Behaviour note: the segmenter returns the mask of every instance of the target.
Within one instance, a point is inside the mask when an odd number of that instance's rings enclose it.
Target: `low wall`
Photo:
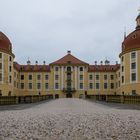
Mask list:
[[[120,103],[133,104],[140,104],[140,96],[136,95],[135,96],[129,95],[88,95],[87,94],[86,99],[90,99],[100,101],[112,102],[116,103]]]
[[[0,96],[0,105],[9,105],[16,104],[27,103],[31,103],[40,102],[40,101],[53,99],[53,95],[37,95],[35,96]]]

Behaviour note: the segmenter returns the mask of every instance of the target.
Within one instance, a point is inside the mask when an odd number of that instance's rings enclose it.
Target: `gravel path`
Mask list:
[[[80,99],[60,99],[36,105],[32,107],[19,110],[4,110],[0,111],[0,140],[95,140],[140,140],[140,110],[124,109],[118,109],[114,107],[110,107],[99,103],[95,103],[88,101]]]

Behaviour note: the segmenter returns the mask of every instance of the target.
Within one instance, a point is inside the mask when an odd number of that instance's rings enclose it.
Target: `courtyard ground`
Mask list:
[[[0,106],[0,140],[95,140],[140,140],[140,108],[137,104],[136,106],[132,105],[114,104],[109,103],[93,102],[85,100],[79,99],[59,99],[45,102],[30,104],[26,104],[7,106]]]

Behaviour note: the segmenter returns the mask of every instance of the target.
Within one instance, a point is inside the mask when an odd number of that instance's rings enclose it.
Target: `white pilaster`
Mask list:
[[[85,90],[84,78],[84,70],[85,70],[83,66],[83,90]]]
[[[75,89],[77,89],[77,67],[75,65]]]
[[[64,86],[64,84],[63,86],[64,82],[64,67],[62,65],[61,70],[61,76],[62,80],[61,85],[62,91]]]
[[[4,53],[2,53],[2,84],[4,81]]]

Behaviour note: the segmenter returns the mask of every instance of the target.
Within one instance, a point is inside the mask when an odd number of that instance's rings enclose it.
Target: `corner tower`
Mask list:
[[[6,35],[4,33],[0,32],[0,96],[6,96],[10,95],[9,96],[13,95],[13,61],[15,56],[14,55],[12,52],[12,45],[10,41]]]
[[[139,13],[136,19],[136,29],[125,38],[122,44],[122,51],[120,55],[121,63],[121,68],[120,72],[121,76],[121,88],[120,90],[122,94],[131,95],[140,94],[140,60],[140,13]]]

